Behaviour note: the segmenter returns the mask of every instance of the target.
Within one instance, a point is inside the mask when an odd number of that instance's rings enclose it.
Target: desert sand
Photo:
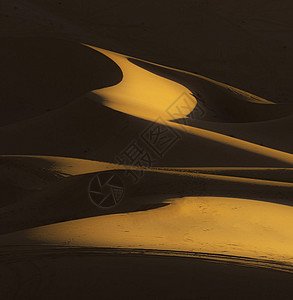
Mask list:
[[[290,75],[293,56],[290,51],[292,26],[287,7],[264,1],[245,1],[238,5],[231,1],[185,1],[179,6],[174,1],[167,7],[161,2],[136,3],[112,1],[111,5],[90,0],[82,4],[77,1],[31,1],[4,2],[1,18],[5,27],[0,33],[1,98],[0,107],[0,187],[0,295],[1,299],[178,299],[287,299],[292,294],[293,252],[293,145],[291,141],[293,109]]]

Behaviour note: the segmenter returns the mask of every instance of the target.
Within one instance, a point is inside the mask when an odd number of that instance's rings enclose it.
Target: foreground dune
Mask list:
[[[292,291],[291,279],[293,275],[283,272],[269,271],[257,268],[247,268],[233,264],[222,264],[195,259],[149,255],[145,255],[145,252],[129,255],[115,251],[109,251],[83,247],[78,249],[53,247],[49,248],[18,247],[18,251],[8,248],[1,251],[0,265],[1,285],[5,285],[1,291],[1,295],[10,295],[16,298],[63,299],[67,297],[73,299],[79,299],[81,295],[85,300],[96,297],[110,299],[154,299],[158,298],[179,299],[210,298],[240,299],[255,298],[262,299],[286,298]],[[2,257],[7,261],[4,265]],[[268,286],[268,282],[274,283]]]
[[[165,207],[143,212],[137,212],[106,216],[89,218],[46,226],[10,234],[1,238],[1,245],[61,245],[112,248],[149,249],[176,251],[196,252],[210,254],[214,253],[228,256],[248,257],[260,260],[267,260],[272,262],[286,263],[291,266],[293,262],[291,257],[293,244],[292,235],[292,207],[244,199],[212,197],[187,197],[176,199],[169,196],[164,202],[171,203]],[[145,199],[134,199],[138,202],[151,201],[144,195]],[[156,197],[152,196],[152,201],[156,202]]]
[[[112,247],[152,249],[212,253],[272,260],[291,264],[291,213],[292,177],[286,178],[291,169],[255,168],[159,168],[149,169],[143,168],[144,176],[134,185],[125,174],[126,166],[77,159],[52,157],[2,156],[1,160],[6,164],[6,168],[14,168],[10,181],[17,190],[31,191],[27,196],[13,203],[4,203],[0,211],[2,233],[74,218],[85,218],[78,220],[21,231],[2,236],[1,244],[38,244],[98,247]],[[88,182],[94,173],[115,170],[124,180],[128,195],[123,206],[113,215],[87,218],[86,217],[102,214],[87,199],[86,191]],[[232,197],[243,196],[263,200],[259,201]],[[21,180],[21,175],[26,177],[31,186]],[[230,197],[206,197],[223,194]],[[128,169],[140,170],[129,165]],[[138,212],[147,208],[152,210]]]

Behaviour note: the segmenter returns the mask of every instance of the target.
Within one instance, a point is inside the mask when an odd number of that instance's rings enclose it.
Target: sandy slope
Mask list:
[[[256,122],[278,118],[292,114],[293,105],[289,103],[277,104],[252,94],[220,82],[214,80],[201,75],[164,66],[133,58],[129,58],[130,62],[140,66],[152,72],[179,82],[183,82],[191,91],[197,97],[198,103],[193,112],[189,114],[192,117],[203,120],[219,122],[230,122],[239,123]],[[179,114],[177,118],[181,118]]]
[[[193,121],[200,119],[205,119],[206,111],[212,108],[216,115],[224,110],[224,122],[226,116],[237,118],[238,122],[263,121],[263,118],[277,119],[285,115],[292,115],[292,106],[288,104],[284,106],[267,102],[266,100],[238,90],[234,88],[188,72],[189,76],[185,85],[189,86],[193,85],[194,94],[198,95],[197,99],[187,90],[182,87],[179,89],[176,84],[167,83],[170,87],[166,93],[165,82],[160,80],[156,75],[134,66],[127,58],[108,51],[101,51],[106,55],[115,61],[123,71],[124,77],[122,82],[118,85],[92,92],[103,98],[107,106],[129,114],[133,114],[142,118],[162,123],[174,128],[192,135],[193,143],[195,137],[201,137],[218,145],[224,144],[224,147],[231,147],[249,152],[255,154],[261,154],[268,157],[286,161],[288,163],[292,163],[291,155],[270,150],[266,148],[257,146],[243,141],[196,128],[192,128],[183,122],[182,126],[168,122],[174,120],[188,117]],[[203,113],[202,117],[191,113],[199,106]],[[144,90],[148,91],[141,97],[143,101],[137,101],[138,93]],[[160,107],[156,107],[157,99],[163,99],[159,103]],[[217,122],[223,121],[220,117],[215,117]],[[177,80],[180,71],[176,73],[177,77],[173,75]],[[168,98],[168,102],[164,101],[164,97]],[[144,109],[148,102],[148,110]],[[133,85],[136,88],[126,88]],[[169,90],[174,94],[169,96]],[[146,80],[146,76],[152,78]],[[165,68],[165,75],[168,70]],[[120,97],[125,94],[125,98]],[[156,80],[156,84],[152,83]],[[204,148],[203,143],[200,144]]]
[[[47,113],[0,129],[0,136],[3,143],[2,154],[31,154],[64,156],[86,158],[103,161],[115,162],[115,156],[134,140],[140,139],[142,133],[151,125],[154,120],[168,130],[175,129],[178,140],[158,162],[163,166],[249,166],[285,167],[293,164],[293,155],[265,147],[221,134],[214,132],[168,121],[178,117],[177,111],[178,107],[185,106],[185,110],[179,116],[188,116],[196,104],[195,98],[191,97],[192,106],[188,105],[186,110],[185,97],[181,98],[189,91],[183,86],[158,76],[135,66],[124,57],[106,51],[104,53],[116,62],[123,71],[124,77],[121,83],[112,87],[97,90],[66,105]],[[107,106],[118,109],[121,113],[106,108],[100,105],[101,102]],[[125,83],[136,88],[129,88],[125,94]],[[143,90],[149,91],[138,101],[139,93],[144,95]],[[254,105],[259,105],[249,102],[251,96],[247,95],[248,101],[254,110]],[[153,78],[146,81],[144,75]],[[278,104],[259,104],[263,106]],[[258,140],[262,139],[262,131]],[[236,93],[235,101],[239,100]],[[156,80],[156,86],[152,82]],[[206,99],[212,99],[211,95]],[[115,120],[109,123],[110,119]],[[245,92],[241,98],[245,97]],[[157,100],[162,98],[162,102]]]
[[[184,256],[197,253],[197,258],[243,264],[292,272],[292,222],[293,156],[289,138],[292,115],[292,104],[278,104],[203,76],[156,65],[103,49],[54,39],[12,39],[6,40],[2,47],[1,63],[10,75],[2,91],[4,99],[0,131],[1,146],[0,153],[1,194],[0,211],[0,256],[1,276],[7,274],[4,296],[14,294],[11,285],[19,273],[20,282],[15,297],[34,297],[55,292],[51,289],[62,277],[66,285],[83,274],[82,282],[89,281],[89,290],[95,291],[101,282],[90,279],[94,271],[86,273],[82,267],[101,264],[108,276],[136,260],[132,255],[124,263],[120,252],[114,256],[119,267],[112,262],[93,260],[77,252],[88,249],[95,254],[95,248],[112,248],[106,254],[109,261],[112,249],[125,249],[126,253],[146,249],[159,252],[151,255]],[[92,204],[88,197],[88,184],[96,172],[110,171],[121,176],[126,192],[122,202],[113,210],[103,211]],[[279,282],[283,275],[236,268],[229,266],[224,283],[237,284],[250,276],[261,282],[268,277]],[[133,142],[138,143],[145,158],[151,156],[151,161],[124,161],[118,165],[118,160]],[[80,257],[71,278],[65,270],[71,264],[66,255],[71,251]],[[219,269],[215,263],[209,268],[206,261],[192,262],[194,268],[203,267],[203,277]],[[151,138],[154,128],[170,134],[158,145]],[[166,259],[151,257],[151,263],[157,260],[162,276],[166,276]],[[230,290],[216,281],[214,295],[228,295]],[[140,268],[148,273],[142,280],[149,280],[148,258],[144,257]],[[73,298],[85,290],[77,284],[69,293]],[[265,297],[256,286],[246,290],[248,295],[256,294]],[[60,264],[61,272],[49,257],[54,252]],[[288,283],[291,277],[284,276],[283,291],[290,291]],[[200,295],[206,296],[207,279],[200,287]],[[141,174],[136,184],[129,174],[134,171]],[[125,278],[134,281],[133,271],[128,270]],[[57,285],[58,295],[66,295],[65,289]],[[49,278],[52,284],[45,285],[41,278]],[[194,290],[186,289],[186,297],[190,298]],[[40,260],[34,246],[41,246]],[[27,260],[26,251],[37,256]],[[174,260],[181,271],[182,261]],[[33,277],[31,281],[24,280],[27,274]],[[271,295],[281,295],[277,288]],[[75,252],[69,246],[83,249]],[[279,145],[276,138],[279,132],[281,137]],[[234,273],[242,276],[232,280]],[[179,299],[180,295],[174,292],[173,297]],[[158,295],[165,293],[158,287]],[[137,296],[138,291],[134,289],[132,294]],[[229,296],[238,292],[232,289]],[[51,276],[55,271],[60,277]],[[36,280],[42,283],[36,288]]]
[[[1,158],[6,164],[6,170],[13,165],[16,176],[25,170],[29,179],[33,173],[37,177],[35,169],[46,170],[47,174],[62,174],[65,178],[58,178],[46,187],[40,185],[38,191],[12,204],[5,204],[0,211],[1,219],[1,232],[10,232],[14,230],[71,219],[84,218],[83,220],[67,222],[2,236],[1,244],[25,244],[31,241],[38,244],[65,244],[84,246],[147,248],[153,249],[191,251],[245,256],[257,258],[265,257],[272,260],[290,262],[291,211],[291,199],[293,184],[284,176],[292,170],[276,169],[248,169],[220,168],[158,169],[146,170],[139,183],[133,184],[123,172],[123,166],[67,158],[45,157],[23,157],[5,156]],[[125,181],[125,186],[129,193],[123,206],[115,212],[124,214],[90,218],[85,217],[102,214],[87,200],[86,189],[93,172],[116,170]],[[216,195],[243,196],[289,205],[289,206],[236,198],[202,197],[212,195]],[[20,178],[14,177],[14,184],[28,190]],[[249,178],[249,172],[258,171],[260,180]],[[126,212],[145,209],[149,206],[155,209],[144,212]],[[162,208],[154,208],[161,203],[171,203],[167,206]],[[44,178],[44,173],[40,173],[38,178]],[[266,173],[270,180],[266,180]],[[38,189],[34,183],[33,188]],[[95,227],[94,231],[89,229]]]
[[[291,256],[293,244],[292,237],[292,211],[291,207],[244,199],[211,197],[190,197],[175,199],[169,196],[165,201],[172,203],[165,207],[147,211],[88,218],[36,228],[2,236],[1,245],[25,244],[60,245],[116,248],[136,248],[211,253],[240,256],[282,262],[293,265]],[[135,201],[144,201],[139,199]]]
[[[280,106],[234,88],[194,74],[187,74],[189,79],[185,83],[189,88],[193,82],[193,94],[200,95],[196,99],[184,85],[182,72],[161,67],[170,79],[166,79],[142,68],[124,56],[92,47],[99,56],[99,50],[105,55],[103,64],[110,59],[117,65],[112,64],[118,74],[121,68],[123,75],[122,81],[116,85],[95,90],[87,95],[76,99],[72,95],[71,102],[44,114],[41,110],[36,117],[26,119],[11,125],[2,127],[0,133],[3,144],[1,150],[3,154],[14,154],[19,156],[2,156],[4,184],[1,220],[3,233],[30,227],[99,214],[86,199],[86,187],[92,173],[110,169],[121,169],[122,166],[99,162],[97,160],[115,163],[115,159],[133,140],[138,141],[147,127],[160,124],[178,135],[180,139],[153,165],[146,165],[145,175],[138,185],[133,185],[128,177],[130,205],[119,210],[140,210],[147,203],[161,203],[173,197],[215,196],[244,197],[265,200],[282,204],[288,204],[292,193],[291,166],[293,162],[293,154],[287,153],[212,131],[174,122],[178,117],[176,109],[182,107],[180,118],[190,119],[193,111],[200,103],[208,108],[211,103],[216,103],[212,110],[219,108],[222,99],[226,99],[230,105],[240,106],[239,115],[249,115],[251,111],[260,109],[259,116],[263,113],[263,107],[275,107],[268,116],[272,119],[279,119],[278,110]],[[183,205],[182,210],[192,210],[193,205],[179,204],[175,201],[170,207],[158,209],[159,215],[174,206]],[[225,124],[222,120],[216,118],[211,124]],[[73,159],[69,157],[91,158],[95,161]],[[203,119],[195,115],[191,119],[197,123]],[[157,165],[170,167],[167,169],[152,169]],[[219,248],[212,250],[207,249],[203,252],[219,252]],[[46,39],[45,43],[54,45],[55,41]],[[241,106],[244,102],[248,105],[245,112]],[[166,250],[172,246],[164,241]],[[146,248],[159,247],[151,243]],[[187,95],[189,101],[186,106],[186,98],[180,95]],[[220,96],[221,91],[230,99]],[[115,243],[111,246],[128,246]],[[107,69],[109,77],[114,73]],[[176,166],[190,167],[171,169]],[[15,190],[12,197],[8,191]],[[180,84],[173,80],[177,76]],[[37,41],[38,47],[45,47]],[[251,251],[249,244],[245,251]],[[292,113],[288,107],[286,114]],[[28,179],[22,182],[23,175]],[[38,154],[43,156],[26,156]],[[32,98],[30,104],[35,105]],[[203,97],[199,97],[203,90]],[[225,211],[223,218],[227,218]],[[185,224],[180,220],[178,224]],[[178,248],[177,250],[191,250]]]

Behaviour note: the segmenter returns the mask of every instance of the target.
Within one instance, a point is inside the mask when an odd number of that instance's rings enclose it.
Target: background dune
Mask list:
[[[166,83],[164,78],[153,75],[157,86],[140,79],[139,70],[135,69],[138,75],[128,83],[130,75],[122,79],[121,83],[115,86],[93,91],[89,94],[77,99],[66,105],[40,116],[28,119],[22,122],[2,127],[0,131],[1,140],[3,141],[2,154],[50,155],[85,158],[103,161],[115,162],[115,157],[134,140],[139,138],[144,131],[155,123],[161,123],[160,119],[167,119],[163,126],[169,130],[175,129],[178,142],[168,151],[167,155],[159,159],[159,165],[174,166],[253,166],[284,167],[293,163],[293,155],[237,139],[209,131],[167,121],[178,118],[177,108],[185,105],[185,98],[180,96],[188,92],[186,88],[170,81]],[[128,74],[133,67],[131,63],[124,64],[126,58],[122,56],[116,62],[123,70],[123,74]],[[188,116],[198,102],[192,98],[191,103],[180,116]],[[129,88],[126,93],[121,90],[124,80],[131,86],[135,86],[135,89]],[[251,105],[251,109],[255,109],[255,105],[266,106],[278,106],[278,104],[258,104],[245,101]],[[140,101],[136,99],[148,89],[154,89],[156,93],[143,95]],[[100,103],[119,110],[121,113],[105,108]],[[240,117],[250,113],[243,110],[240,105]],[[236,94],[234,101],[238,107],[238,95]],[[112,58],[114,54],[107,52],[108,57]],[[213,99],[212,94],[206,100]],[[155,106],[156,101],[161,104]],[[270,118],[277,118],[276,114]],[[172,95],[168,90],[169,85]],[[220,98],[217,103],[222,103]],[[286,113],[291,113],[287,108]],[[180,138],[183,133],[184,139]]]
[[[133,0],[122,1],[114,0],[109,2],[89,0],[83,5],[80,1],[60,0],[14,0],[3,3],[3,11],[1,17],[5,25],[1,31],[1,35],[48,35],[74,39],[80,42],[87,43],[106,49],[189,71],[197,73],[231,85],[273,101],[284,102],[290,102],[293,90],[291,85],[292,69],[292,19],[291,14],[293,4],[289,1],[280,2],[263,0],[248,0],[237,2],[230,0],[199,0],[169,1],[167,6],[166,2],[157,1],[137,2]]]

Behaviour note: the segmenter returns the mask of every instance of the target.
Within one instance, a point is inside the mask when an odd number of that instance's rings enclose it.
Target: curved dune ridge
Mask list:
[[[186,117],[210,121],[221,122],[243,123],[248,122],[256,122],[280,118],[285,116],[292,115],[293,109],[293,105],[290,103],[285,103],[277,104],[275,103],[228,85],[197,74],[163,66],[156,64],[133,58],[128,59],[135,64],[162,76],[182,82],[197,96],[198,104],[194,111]]]
[[[77,159],[56,157],[2,156],[1,160],[6,164],[6,170],[13,168],[13,176],[9,179],[15,189],[31,190],[29,194],[13,203],[1,203],[1,233],[17,231],[19,232],[3,235],[0,241],[1,245],[27,244],[68,245],[75,246],[154,249],[224,254],[291,263],[291,246],[292,226],[290,217],[292,206],[291,198],[293,185],[292,175],[293,169],[275,168],[192,168],[184,169],[180,168],[168,169],[164,168],[144,169],[145,174],[139,183],[133,184],[125,174],[126,166]],[[87,198],[87,184],[96,172],[115,170],[124,180],[129,193],[122,206],[117,209],[115,215],[96,216],[101,214]],[[23,228],[29,228],[57,222],[58,224],[18,231]],[[31,186],[22,180],[23,171]],[[62,223],[58,222],[72,219],[83,219]],[[160,203],[167,207],[156,208]],[[130,166],[127,170],[139,170]],[[51,176],[44,186],[43,181]],[[257,173],[256,178],[248,178]],[[240,197],[260,200],[248,200]],[[148,207],[153,209],[144,211]]]
[[[249,257],[256,259],[264,259],[273,262],[285,263],[292,266],[292,207],[238,198],[212,197],[198,197],[174,198],[170,197],[165,200],[172,203],[165,207],[147,211],[88,218],[39,227],[3,236],[1,245],[16,245],[20,244],[29,245],[60,245],[94,247],[144,249],[151,249],[223,254],[229,256]]]
[[[53,39],[7,39],[0,47],[2,68],[13,68],[18,75],[7,79],[8,84],[2,91],[0,135],[1,142],[0,163],[1,200],[0,205],[0,261],[3,250],[19,245],[29,250],[36,246],[53,247],[101,248],[122,249],[129,252],[150,250],[177,256],[193,253],[214,261],[237,261],[244,264],[293,272],[293,228],[292,194],[293,190],[293,150],[288,139],[293,110],[292,104],[277,104],[202,76],[161,66],[95,47]],[[112,210],[101,210],[89,200],[89,182],[100,172],[115,174],[123,181],[123,200]],[[128,150],[135,146],[139,151],[138,156],[130,158]],[[280,135],[280,145],[275,138]]]
[[[107,51],[101,50],[107,56],[115,61],[116,71],[120,72],[116,64],[121,68],[124,76],[121,82],[114,86],[93,91],[86,95],[78,98],[72,98],[69,103],[46,113],[0,129],[0,138],[3,143],[2,154],[50,155],[85,158],[95,160],[113,162],[115,155],[121,151],[146,128],[154,121],[178,132],[177,136],[182,137],[159,162],[163,166],[241,166],[258,166],[285,167],[293,163],[293,155],[270,148],[271,140],[267,141],[269,147],[262,146],[263,132],[259,132],[257,137],[255,133],[259,125],[254,122],[254,127],[250,127],[253,136],[251,144],[249,135],[247,141],[237,138],[237,131],[233,137],[210,130],[203,129],[205,123],[193,126],[187,122],[175,123],[176,119],[189,116],[198,102],[186,87],[173,81],[168,80],[136,66],[128,61],[127,57]],[[247,103],[264,106],[271,105],[278,107],[278,104],[266,104],[252,103],[250,98],[261,99],[247,94]],[[235,107],[240,103],[236,94]],[[232,89],[226,86],[220,86],[228,91]],[[282,128],[276,127],[277,132],[282,133]],[[107,109],[105,105],[115,109]],[[197,121],[196,117],[191,122]],[[241,98],[245,96],[244,91]],[[291,113],[288,108],[287,113]]]

